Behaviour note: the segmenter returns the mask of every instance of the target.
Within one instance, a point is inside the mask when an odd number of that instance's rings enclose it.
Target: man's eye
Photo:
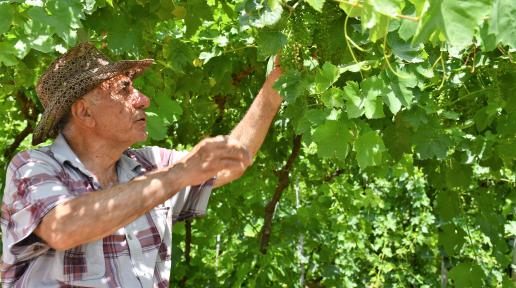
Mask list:
[[[129,90],[130,86],[131,83],[128,81],[123,81],[122,84],[122,89],[126,90],[127,91]]]
[[[124,81],[121,83],[121,87],[120,91],[124,94],[131,94],[133,89],[133,88],[131,84],[133,84],[129,81]]]

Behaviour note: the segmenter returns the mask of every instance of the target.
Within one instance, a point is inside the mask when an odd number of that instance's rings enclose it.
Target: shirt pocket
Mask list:
[[[56,280],[72,285],[85,286],[94,284],[90,282],[104,278],[105,273],[105,262],[103,248],[103,240],[97,240],[66,251],[56,251],[57,254],[55,258],[57,262],[53,270],[53,273]]]

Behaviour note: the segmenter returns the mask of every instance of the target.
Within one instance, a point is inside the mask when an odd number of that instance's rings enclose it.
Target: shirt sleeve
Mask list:
[[[172,218],[174,222],[185,220],[190,218],[202,216],[206,214],[207,207],[213,186],[215,177],[199,185],[193,186],[187,186],[177,193],[170,199],[165,202],[165,205],[172,208]],[[188,154],[188,151],[179,151],[167,149],[159,147],[148,147],[139,150],[147,155],[147,159],[153,159],[154,165],[158,168],[167,167],[176,163]]]
[[[61,170],[57,162],[53,163],[41,159],[31,158],[30,152],[22,152],[14,157],[8,167],[6,178],[6,185],[3,198],[1,222],[3,247],[3,262],[8,265],[33,258],[45,252],[51,248],[33,233],[46,214],[59,204],[73,198],[59,177]]]

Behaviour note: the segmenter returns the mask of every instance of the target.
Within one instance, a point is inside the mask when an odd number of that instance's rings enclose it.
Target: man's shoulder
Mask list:
[[[53,166],[58,164],[53,158],[50,150],[48,147],[49,146],[37,149],[30,149],[21,151],[16,154],[11,160],[8,166],[8,170],[17,170],[27,165],[31,165],[32,166],[36,165],[47,164]]]
[[[6,172],[5,189],[3,199],[3,203],[11,203],[17,199],[24,199],[30,195],[28,192],[30,187],[38,183],[46,183],[55,178],[62,173],[62,168],[58,162],[52,157],[50,150],[40,149],[29,149],[17,153],[10,161]]]

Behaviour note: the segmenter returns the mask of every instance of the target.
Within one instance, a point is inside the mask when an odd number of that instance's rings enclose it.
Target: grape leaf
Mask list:
[[[274,87],[286,101],[290,103],[294,103],[298,97],[304,92],[306,88],[304,84],[303,80],[301,76],[298,72],[294,70],[290,70],[285,73],[275,82]]]
[[[491,209],[491,211],[482,207],[483,203],[479,204],[484,210],[476,217],[476,220],[479,225],[480,229],[485,235],[489,237],[490,241],[495,252],[495,256],[500,264],[505,262],[508,266],[510,262],[504,256],[510,250],[504,238],[504,217],[500,215],[496,212]]]
[[[153,112],[148,111],[147,113],[146,111],[148,125],[147,128],[149,135],[152,139],[159,140],[160,140],[164,139],[167,135],[168,126],[170,123],[165,119],[157,114]]]
[[[383,94],[383,99],[385,104],[387,104],[392,114],[396,115],[399,110],[401,109],[401,103],[397,97],[392,92],[388,92],[390,93]]]
[[[496,146],[496,150],[499,156],[504,162],[508,167],[511,167],[512,162],[516,159],[516,139],[512,138],[514,139],[509,139],[501,143]]]
[[[352,137],[348,127],[340,121],[334,120],[326,120],[323,124],[316,128],[313,134],[313,140],[317,145],[317,152],[320,157],[325,158],[331,158],[335,157],[343,161],[344,161],[348,153],[349,147]]]
[[[412,132],[409,128],[406,123],[405,123],[397,117],[397,118],[394,124],[387,127],[383,132],[383,140],[391,155],[397,160],[401,159],[404,153],[411,153],[412,136]]]
[[[400,14],[401,14],[402,4],[404,4],[404,1],[398,0],[372,0],[368,2],[374,7],[374,9],[378,12],[384,14],[388,16],[395,17]]]
[[[457,287],[469,287],[474,288],[479,287],[477,288],[483,287],[483,281],[484,273],[482,269],[478,264],[474,263],[470,263],[464,262],[466,263],[461,263],[454,267],[449,271],[449,276],[454,282]]]
[[[165,61],[164,66],[173,70],[177,72],[182,72],[195,58],[195,56],[189,48],[188,50],[188,45],[178,40],[174,39],[163,46],[163,57]],[[220,77],[224,73],[214,73],[214,77]],[[227,67],[223,65],[218,66],[219,67]]]
[[[436,38],[439,38],[440,34],[442,33],[441,28],[443,25],[443,17],[441,11],[441,4],[443,0],[436,0],[432,1],[429,1],[429,7],[427,10],[420,18],[416,32],[413,38],[412,43],[414,46],[420,44],[429,40],[435,42]]]
[[[254,27],[261,28],[274,25],[280,20],[282,15],[283,9],[281,5],[275,5],[275,7],[268,6],[268,1],[264,3],[260,3],[259,1],[246,1],[239,12],[239,21],[242,26],[250,25]]]
[[[258,53],[260,58],[264,59],[269,56],[277,54],[283,47],[287,42],[287,38],[283,33],[276,31],[271,31],[261,30],[257,37]]]
[[[322,100],[326,107],[331,108],[343,108],[344,106],[344,99],[343,92],[340,88],[332,87],[326,91],[322,96]]]
[[[55,30],[57,35],[63,39],[68,45],[75,45],[77,38],[77,29],[81,27],[81,21],[84,17],[82,12],[83,8],[82,2],[79,0],[54,0],[52,1],[47,1],[45,6],[52,15],[56,22],[54,26],[53,26]]]
[[[13,17],[15,13],[15,9],[14,6],[8,3],[0,3],[0,34],[7,32],[10,28]]]
[[[417,22],[411,21],[407,19],[402,19],[401,22],[400,27],[398,30],[398,34],[403,41],[408,41],[413,37],[416,32],[417,28]],[[403,14],[408,16],[415,17],[416,15],[415,11],[415,7],[411,5],[410,5],[404,9]]]
[[[358,83],[349,80],[343,90],[346,101],[346,111],[349,119],[361,117],[364,113],[363,108],[362,98],[360,96],[360,89]]]
[[[462,188],[467,189],[471,182],[471,178],[473,173],[472,168],[470,165],[461,164],[456,162],[457,161],[450,160],[446,166],[445,172],[446,174],[446,180],[448,187],[455,188]]]
[[[482,26],[480,30],[479,35],[481,47],[483,51],[491,51],[495,49],[498,41],[495,34],[490,34],[487,22],[485,22]]]
[[[325,0],[305,0],[309,5],[317,11],[320,12],[322,12],[322,9],[325,2]]]
[[[441,8],[441,11],[443,19],[443,29],[450,44],[459,48],[464,48],[470,45],[475,30],[482,22],[484,17],[488,15],[491,7],[491,0],[462,1],[458,0],[443,0]]]
[[[439,238],[439,242],[443,247],[447,254],[447,255],[452,256],[457,254],[465,243],[466,232],[462,228],[450,223],[449,224],[445,224],[440,227]]]
[[[185,36],[189,37],[195,34],[201,25],[204,20],[212,19],[213,15],[212,9],[206,1],[200,0],[188,0],[187,2],[185,22],[186,27],[186,31]]]
[[[514,21],[514,15],[516,15],[516,2],[512,0],[494,0],[493,8],[491,14],[491,18],[490,23],[489,32],[496,35],[497,40],[516,49],[516,21]]]
[[[495,118],[498,112],[499,106],[497,103],[490,103],[485,107],[477,111],[474,117],[475,124],[477,128],[478,131],[480,132],[484,130],[490,125]]]
[[[15,65],[18,61],[16,57],[16,50],[13,44],[8,42],[0,42],[0,63],[2,63],[7,66],[11,66]]]
[[[508,113],[512,113],[516,112],[516,70],[512,64],[513,69],[507,69],[506,71],[502,71],[501,75],[499,77],[499,83],[501,96],[503,97],[506,102],[504,108]]]
[[[69,1],[53,0],[45,2],[45,6],[51,14],[48,14],[43,7],[31,7],[27,12],[33,20],[38,22],[51,28],[51,33],[55,33],[69,45],[75,44],[77,37],[77,29],[81,27],[81,18],[83,18],[82,12],[83,6],[79,0]]]
[[[452,145],[453,142],[449,136],[445,134],[440,125],[436,124],[435,120],[419,127],[417,131],[413,136],[415,147],[420,159],[429,159],[433,158],[442,159],[446,157],[448,150]]]
[[[460,215],[460,203],[459,196],[456,190],[440,190],[437,196],[437,208],[438,214],[442,219],[444,221],[450,221],[456,216]]]
[[[318,69],[315,78],[315,89],[316,93],[322,93],[328,89],[331,85],[337,81],[340,75],[340,69],[338,68],[334,65],[328,62],[327,62],[323,65],[322,69]]]
[[[413,46],[411,43],[406,41],[402,39],[395,33],[389,33],[387,39],[389,46],[394,54],[405,61],[412,63],[419,63],[424,61],[425,55],[422,49],[423,48],[421,45],[417,45]]]
[[[365,114],[368,119],[372,119],[381,118],[385,116],[383,112],[383,101],[379,96],[385,92],[385,88],[381,80],[377,76],[373,76],[362,81],[362,88],[361,90],[356,82],[352,81],[348,81],[346,86],[344,88],[344,97],[346,100],[346,111],[348,115],[348,118],[357,118]]]
[[[385,87],[382,80],[375,76],[367,78],[361,82],[363,99],[364,112],[365,116],[369,119],[381,118],[385,116],[383,110],[383,102],[380,97],[384,92]]]
[[[364,169],[370,166],[374,166],[382,164],[382,154],[386,149],[382,139],[375,131],[367,131],[359,136],[354,144],[354,148],[356,152],[356,158],[360,168]]]
[[[371,42],[375,42],[380,39],[383,39],[386,34],[387,34],[390,21],[390,17],[383,14],[378,13],[372,9],[364,9],[362,15],[363,22],[362,20],[363,29],[369,32],[369,38]]]
[[[329,110],[316,109],[306,110],[303,116],[298,123],[298,125],[296,128],[296,133],[299,134],[303,134],[310,131],[311,127],[315,125],[319,125],[324,122],[327,117],[329,116],[330,112]]]
[[[418,44],[433,36],[433,40],[442,33],[443,33],[450,44],[458,49],[462,49],[470,45],[476,29],[482,22],[484,17],[488,15],[491,7],[491,0],[468,1],[452,0],[437,0],[430,2],[430,8],[422,17],[415,36],[413,40],[413,44]]]

